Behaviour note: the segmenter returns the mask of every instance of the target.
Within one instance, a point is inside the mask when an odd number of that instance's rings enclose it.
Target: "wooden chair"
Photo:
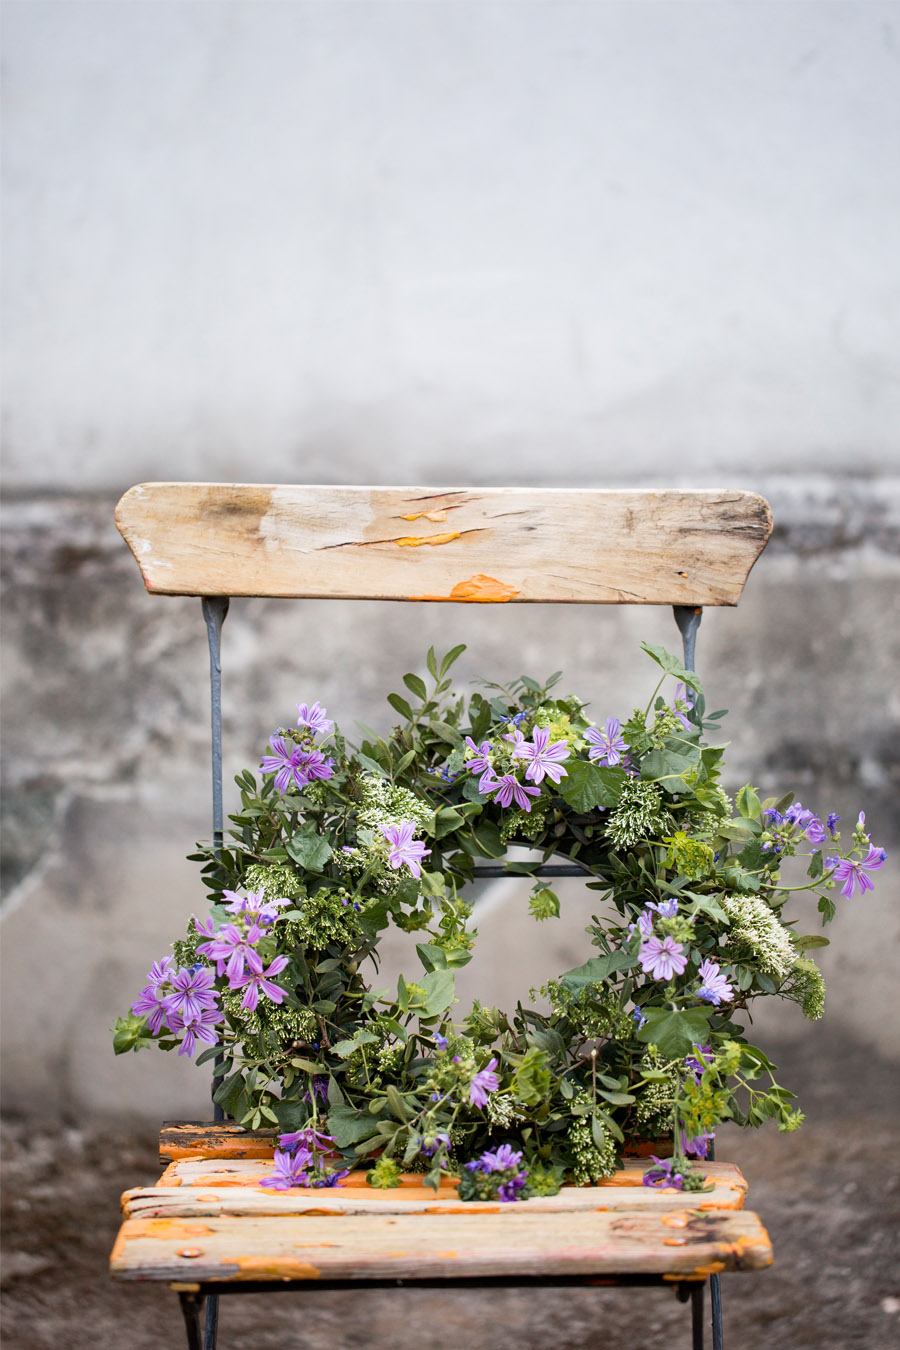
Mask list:
[[[685,664],[693,669],[695,640],[703,606],[734,605],[772,530],[771,511],[762,497],[741,491],[637,491],[494,489],[467,490],[159,483],[134,486],[119,502],[116,520],[152,593],[202,597],[210,651],[214,846],[221,846],[223,831],[221,752],[221,632],[230,596],[483,603],[672,604],[684,644]],[[723,1347],[720,1272],[763,1268],[773,1261],[770,1240],[757,1215],[744,1209],[747,1186],[737,1167],[713,1160],[702,1166],[716,1187],[695,1197],[641,1186],[643,1164],[634,1158],[600,1187],[564,1187],[560,1194],[508,1205],[460,1202],[449,1183],[436,1196],[411,1175],[394,1191],[374,1192],[354,1173],[340,1190],[271,1192],[258,1187],[274,1150],[274,1135],[224,1123],[217,1107],[215,1122],[164,1126],[160,1149],[165,1169],[155,1187],[126,1191],[122,1203],[125,1217],[110,1260],[115,1279],[165,1282],[180,1295],[190,1350],[215,1350],[220,1294],[320,1288],[467,1286],[670,1285],[692,1308],[693,1346],[704,1345],[704,1287],[710,1283],[714,1350]],[[547,864],[541,874],[582,873],[566,864]]]

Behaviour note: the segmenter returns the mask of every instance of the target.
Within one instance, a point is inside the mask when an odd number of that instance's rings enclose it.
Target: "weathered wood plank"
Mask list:
[[[454,1183],[448,1180],[437,1193],[423,1185],[421,1174],[406,1174],[403,1185],[387,1192],[368,1187],[364,1172],[353,1173],[336,1189],[293,1188],[283,1193],[260,1187],[260,1181],[271,1172],[271,1165],[250,1161],[188,1161],[172,1164],[156,1186],[130,1189],[122,1195],[122,1210],[127,1218],[252,1216],[302,1214],[433,1214],[509,1212],[509,1206],[491,1202],[460,1202]],[[564,1187],[557,1196],[537,1197],[519,1204],[529,1211],[556,1212],[643,1210],[657,1212],[684,1209],[686,1196],[675,1189],[655,1190],[641,1185],[644,1166],[634,1160],[598,1187]],[[690,1197],[693,1208],[737,1210],[744,1205],[748,1185],[737,1167],[726,1163],[702,1164],[703,1173],[715,1182],[714,1190]]]
[[[686,491],[625,491],[509,488],[447,489],[173,483],[148,483],[131,488],[119,502],[115,518],[139,565],[148,591],[165,594],[426,600],[468,603],[527,602],[734,605],[773,528],[770,507],[760,495],[734,490]]]
[[[120,1280],[216,1281],[341,1279],[348,1281],[383,1278],[472,1278],[491,1276],[648,1274],[698,1279],[720,1271],[760,1269],[772,1263],[771,1243],[757,1216],[749,1211],[698,1211],[689,1209],[663,1214],[634,1211],[576,1213],[528,1212],[524,1205],[511,1205],[495,1220],[474,1214],[344,1215],[338,1222],[333,1215],[201,1218],[131,1218],[123,1224],[111,1257],[111,1273]]]
[[[239,1159],[272,1158],[275,1146],[276,1134],[275,1130],[249,1131],[236,1124],[221,1122],[163,1122],[159,1138],[159,1153],[162,1164],[192,1158],[232,1158]]]
[[[162,1164],[194,1158],[226,1159],[271,1159],[275,1148],[276,1130],[249,1131],[234,1123],[194,1122],[163,1122],[159,1138],[160,1160]],[[666,1157],[671,1151],[671,1140],[661,1140],[654,1143],[643,1143],[625,1146],[626,1156],[646,1157],[653,1152]]]

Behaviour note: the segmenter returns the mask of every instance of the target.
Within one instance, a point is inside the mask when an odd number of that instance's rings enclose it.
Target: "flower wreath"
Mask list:
[[[705,1157],[720,1121],[756,1126],[773,1117],[788,1132],[803,1120],[764,1052],[748,1042],[741,1014],[760,996],[793,1000],[811,1020],[824,1012],[824,979],[809,953],[828,939],[798,933],[784,911],[794,895],[815,894],[823,925],[835,915],[835,889],[848,900],[869,890],[886,853],[871,843],[862,813],[845,841],[833,813],[823,820],[792,797],[763,801],[749,784],[731,798],[719,784],[725,746],[714,739],[723,712],[708,712],[699,679],[663,648],[644,645],[660,676],[645,708],[594,725],[579,697],[555,693],[560,676],[484,685],[467,697],[455,691],[448,672],[465,647],[426,657],[429,681],[410,673],[387,701],[402,720],[385,739],[373,733],[352,748],[318,703],[299,705],[297,725],[274,732],[259,770],[236,776],[241,801],[223,848],[196,852],[213,905],[151,970],[130,1014],[115,1026],[116,1052],[156,1045],[217,1064],[216,1102],[242,1126],[280,1131],[273,1172],[262,1184],[278,1188],[338,1184],[350,1167],[366,1167],[373,1186],[397,1185],[402,1170],[422,1171],[431,1186],[452,1173],[463,1198],[514,1200],[557,1191],[561,1183],[594,1184],[615,1171],[625,1145],[672,1138],[673,1155],[648,1167],[644,1184],[700,1189],[706,1184],[689,1159]],[[581,865],[600,911],[587,930],[595,954],[542,987],[543,1006],[504,1012],[476,1001],[461,1023],[451,1021],[455,970],[469,962],[476,935],[462,890],[480,859],[501,859],[511,844],[526,844],[536,861],[507,862],[507,871],[528,875],[552,857]],[[363,963],[377,963],[380,936],[390,925],[419,934],[420,973],[388,992],[369,985]],[[554,890],[537,879],[528,908],[537,921],[549,921],[560,913]],[[781,869],[794,856],[806,862],[806,880],[785,885]]]

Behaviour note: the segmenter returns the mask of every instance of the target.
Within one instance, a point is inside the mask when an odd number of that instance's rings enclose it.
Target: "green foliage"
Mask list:
[[[216,1099],[228,1116],[250,1127],[327,1127],[348,1164],[368,1165],[371,1186],[394,1187],[402,1170],[419,1170],[433,1187],[448,1170],[462,1171],[461,1194],[495,1195],[498,1182],[462,1164],[505,1142],[525,1156],[529,1194],[553,1194],[564,1178],[593,1183],[613,1172],[625,1140],[710,1131],[723,1119],[754,1126],[772,1118],[789,1131],[803,1119],[764,1054],[746,1042],[743,1017],[758,997],[791,998],[812,1019],[822,1016],[825,983],[808,953],[826,939],[795,934],[783,913],[794,895],[780,881],[780,866],[801,838],[772,841],[769,806],[784,811],[792,798],[766,803],[749,783],[731,801],[720,784],[725,746],[704,740],[721,713],[709,714],[698,678],[661,647],[644,647],[662,677],[688,686],[690,700],[653,688],[647,704],[622,724],[625,760],[614,767],[589,759],[585,703],[558,690],[559,676],[483,684],[467,694],[454,687],[449,672],[464,650],[460,644],[442,657],[433,650],[388,698],[391,726],[385,735],[365,727],[360,745],[350,747],[337,729],[320,743],[308,728],[279,729],[286,740],[307,750],[319,743],[331,761],[331,776],[281,794],[270,775],[238,774],[234,815],[222,851],[197,850],[215,925],[252,923],[224,904],[224,891],[261,895],[271,908],[253,942],[265,965],[279,957],[280,1003],[262,994],[254,1010],[201,950],[206,938],[193,927],[173,945],[178,965],[211,967],[223,1018],[217,1047],[203,1047],[202,1062],[222,1061]],[[528,845],[528,859],[506,863],[509,875],[531,876],[541,861],[577,862],[598,899],[584,961],[545,985],[546,1004],[503,1011],[476,1003],[454,1026],[455,971],[470,961],[476,936],[464,891],[480,861],[504,859],[508,845]],[[486,754],[491,774],[531,786],[519,748],[538,728],[565,751],[560,783],[545,775],[536,796],[504,809],[470,763]],[[378,986],[380,943],[389,929],[411,934],[421,968],[389,989]],[[144,1018],[131,1014],[115,1024],[115,1052],[179,1043],[168,1026],[153,1037]],[[834,916],[834,884],[820,848],[809,858],[807,887],[825,921]],[[644,947],[651,937],[676,944],[682,967],[664,979],[648,967]],[[701,963],[715,962],[732,992],[719,1007],[699,998]],[[559,898],[550,887],[536,880],[527,907],[539,922],[559,916]],[[396,857],[385,833],[409,825],[420,855],[416,868]],[[849,846],[865,856],[864,835],[857,829]]]

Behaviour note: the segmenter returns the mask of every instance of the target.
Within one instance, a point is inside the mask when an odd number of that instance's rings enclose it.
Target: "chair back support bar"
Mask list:
[[[174,595],[429,601],[466,603],[529,602],[717,606],[737,604],[750,570],[769,539],[773,521],[768,503],[758,494],[736,490],[660,491],[507,488],[455,489],[180,483],[148,483],[131,488],[118,503],[115,522],[137,560],[148,592]]]

